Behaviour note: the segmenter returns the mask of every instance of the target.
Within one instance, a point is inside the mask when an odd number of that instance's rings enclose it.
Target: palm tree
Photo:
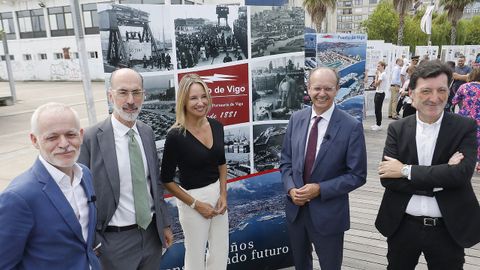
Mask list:
[[[336,5],[336,0],[303,0],[303,5],[306,9],[309,14],[310,14],[312,22],[313,22],[318,33],[322,31],[322,23],[325,17],[326,17],[326,13],[328,8],[335,9]]]
[[[460,19],[462,18],[464,9],[466,6],[476,1],[474,0],[441,0],[440,5],[443,5],[445,10],[447,11],[448,19],[451,23],[452,27],[451,28],[451,45],[455,45],[456,43],[457,24]]]
[[[393,4],[399,15],[399,25],[397,39],[397,46],[401,46],[403,41],[404,23],[405,16],[407,12],[412,6],[413,0],[393,0]]]

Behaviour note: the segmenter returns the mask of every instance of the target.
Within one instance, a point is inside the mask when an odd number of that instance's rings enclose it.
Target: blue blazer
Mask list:
[[[90,264],[93,270],[101,269],[99,262],[92,249],[95,228],[96,210],[93,202],[94,194],[90,172],[85,166],[81,165],[83,172],[81,183],[88,199],[89,215],[88,238],[86,242],[83,237],[81,227],[72,208],[56,183],[38,158],[30,169],[14,179],[4,192],[0,194],[0,269],[4,270],[13,269],[32,269],[36,270],[67,269],[89,270]]]
[[[309,202],[309,209],[313,224],[322,235],[336,234],[350,229],[349,206],[348,193],[366,183],[367,166],[366,149],[362,123],[343,111],[335,107],[313,167],[310,183],[318,183],[320,187],[320,195]],[[280,167],[284,186],[286,192],[293,188],[299,188],[303,186],[303,173],[306,142],[312,109],[306,108],[296,112],[292,115],[288,125],[282,148]],[[291,200],[287,193],[286,208],[286,214],[288,222],[294,222],[300,209]]]

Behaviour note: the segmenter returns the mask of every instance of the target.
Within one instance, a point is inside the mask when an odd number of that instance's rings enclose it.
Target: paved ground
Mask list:
[[[82,126],[88,126],[86,109],[81,82],[18,82],[16,86],[18,103],[12,106],[0,106],[0,192],[4,189],[13,178],[31,166],[38,153],[31,145],[28,137],[30,124],[29,120],[33,111],[37,106],[50,101],[56,101],[69,104],[77,110],[81,118]],[[384,120],[384,129],[377,132],[370,131],[370,127],[374,122],[373,117],[367,117],[364,123],[368,155],[368,169],[367,184],[355,191],[351,195],[351,228],[347,233],[345,239],[344,262],[342,269],[348,270],[359,269],[373,270],[386,268],[386,243],[384,238],[378,233],[373,224],[383,192],[376,173],[376,168],[381,156],[386,135],[385,128],[391,120]],[[106,103],[106,96],[103,82],[94,82],[92,85],[95,101],[97,120],[103,120],[108,115]],[[469,270],[480,270],[480,244],[466,250],[466,263],[464,269]],[[472,180],[478,198],[480,198],[480,177],[477,173]],[[0,81],[0,93],[8,92],[8,83]],[[423,259],[417,269],[427,269]],[[314,269],[319,270],[317,261]]]

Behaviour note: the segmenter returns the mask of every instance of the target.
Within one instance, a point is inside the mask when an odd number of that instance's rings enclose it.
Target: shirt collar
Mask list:
[[[113,114],[111,117],[112,126],[114,130],[114,133],[119,135],[120,136],[125,136],[130,129],[133,129],[137,135],[138,134],[139,134],[136,123],[135,121],[135,125],[131,128],[130,128],[126,126],[117,119],[116,118]]]
[[[75,180],[78,179],[78,180],[82,179],[83,176],[83,172],[80,166],[76,163],[73,166],[73,174],[74,180],[71,185],[70,183],[71,183],[70,177],[48,162],[40,155],[39,154],[39,159],[46,169],[47,171],[54,180],[59,186],[74,186],[77,184]]]
[[[431,124],[426,123],[420,120],[419,115],[418,117],[418,112],[416,112],[416,117],[417,123],[421,126],[425,128],[428,127],[436,127],[440,125],[444,115],[444,112],[443,112],[437,121]]]
[[[328,122],[329,122],[333,113],[335,107],[335,103],[333,103],[331,107],[323,113],[320,115],[318,115],[319,116],[323,117],[321,118],[327,121]],[[313,105],[312,107],[310,120],[317,116],[314,109],[313,110]]]

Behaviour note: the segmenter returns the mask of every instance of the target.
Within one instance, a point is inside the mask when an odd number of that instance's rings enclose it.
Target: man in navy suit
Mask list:
[[[76,163],[83,137],[83,133],[77,113],[66,105],[55,103],[49,103],[39,107],[34,113],[31,120],[31,132],[30,136],[32,143],[39,151],[38,158],[30,169],[14,179],[4,192],[0,194],[0,269],[25,269],[44,270],[57,269],[94,270],[100,269],[100,264],[93,250],[93,243],[96,212],[94,203],[95,198],[90,171],[84,166]]]
[[[342,265],[344,232],[350,228],[348,193],[359,187],[365,183],[367,167],[365,142],[362,123],[336,107],[334,103],[334,99],[339,89],[339,78],[337,73],[331,69],[322,67],[311,70],[308,82],[308,93],[312,101],[312,107],[294,113],[290,120],[284,140],[282,151],[280,168],[285,189],[287,193],[286,208],[287,223],[296,270],[312,270],[312,242],[315,248],[322,270],[340,270]]]

